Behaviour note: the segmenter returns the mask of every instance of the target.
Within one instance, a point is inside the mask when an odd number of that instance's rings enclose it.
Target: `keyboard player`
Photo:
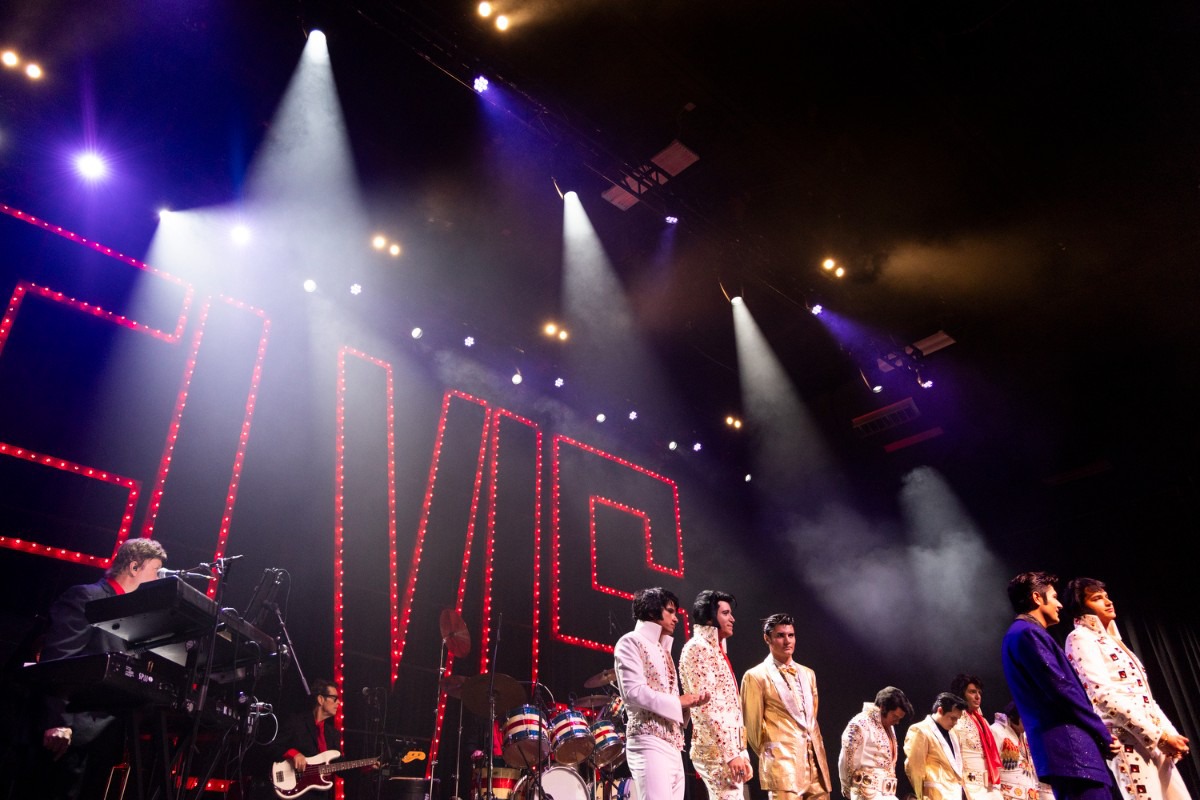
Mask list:
[[[111,768],[122,757],[123,733],[116,717],[102,712],[69,712],[66,697],[48,691],[45,699],[42,722],[44,752],[41,759],[42,782],[39,788],[50,798],[93,798],[102,796]],[[74,586],[65,591],[52,605],[49,612],[50,624],[45,637],[40,660],[44,662],[73,656],[126,650],[124,641],[89,624],[85,615],[85,606],[90,601],[135,591],[142,584],[157,578],[157,571],[168,558],[162,544],[152,539],[127,539],[118,550],[104,578],[95,583]]]

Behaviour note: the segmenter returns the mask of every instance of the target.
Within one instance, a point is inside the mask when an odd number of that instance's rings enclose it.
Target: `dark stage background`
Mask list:
[[[843,723],[884,684],[906,688],[920,712],[960,669],[984,676],[988,714],[1006,702],[996,647],[1006,624],[1002,582],[1019,568],[1100,569],[1113,559],[1077,550],[1094,520],[1066,513],[1054,536],[1018,519],[999,519],[980,549],[994,569],[928,598],[919,585],[881,581],[885,597],[866,596],[852,572],[868,556],[875,569],[925,550],[936,559],[958,545],[947,539],[905,543],[896,529],[870,539],[846,539],[835,517],[797,546],[784,511],[766,534],[750,493],[715,488],[704,461],[669,458],[633,434],[604,435],[557,402],[513,387],[505,374],[377,325],[338,323],[278,292],[253,301],[147,268],[10,211],[0,217],[0,293],[8,300],[0,339],[0,581],[4,658],[10,668],[28,658],[46,608],[64,587],[94,580],[121,537],[151,535],[163,542],[176,569],[224,555],[243,554],[230,573],[223,604],[242,609],[263,568],[282,567],[289,573],[286,618],[307,677],[333,676],[346,696],[346,744],[352,756],[367,753],[365,687],[387,687],[388,733],[426,745],[440,729],[440,776],[449,779],[459,704],[437,693],[440,609],[459,608],[471,632],[473,650],[447,667],[464,676],[494,668],[521,681],[545,683],[560,703],[611,662],[611,644],[631,626],[628,593],[645,585],[667,585],[687,604],[702,587],[723,587],[739,597],[731,660],[740,673],[765,655],[756,621],[783,609],[798,615],[798,659],[816,668],[822,689],[821,716],[832,759]],[[1162,686],[1154,688],[1178,720],[1195,719],[1195,637],[1177,612],[1178,583],[1125,602],[1123,620]],[[295,670],[267,674],[253,692],[284,710],[304,705]],[[1187,517],[1181,497],[1148,510],[1111,500],[1109,530],[1149,513],[1167,520]],[[846,622],[897,607],[913,609],[891,628]],[[1002,546],[1006,531],[1017,541],[1043,541],[1045,557]],[[836,563],[849,570],[843,578],[819,565]],[[842,562],[821,561],[818,552],[846,555]]]

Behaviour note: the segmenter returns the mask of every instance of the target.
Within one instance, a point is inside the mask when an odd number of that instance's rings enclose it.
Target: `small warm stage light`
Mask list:
[[[423,335],[423,330],[419,327],[414,327],[411,332],[412,339],[420,339]]]
[[[375,235],[372,240],[372,245],[374,249],[381,250],[385,248],[387,244],[387,239],[382,235]]]
[[[693,448],[692,448],[694,452],[699,452],[703,449],[701,443],[697,442],[693,444]]]
[[[108,171],[106,163],[99,154],[93,152],[81,153],[76,157],[75,164],[77,170],[81,176],[88,180],[98,180],[104,177]]]
[[[43,78],[43,71],[39,65],[33,63],[26,65],[25,72],[30,79],[37,80]]]
[[[479,76],[474,79],[473,86],[474,90],[478,93],[485,93],[489,87],[489,83],[486,77],[483,76]]]
[[[464,346],[470,348],[468,347],[473,347],[475,343],[475,339],[471,336],[464,337]]]
[[[633,421],[637,420],[638,416],[636,411],[630,411],[628,417],[631,421]]]
[[[362,293],[362,288],[361,284],[355,283],[350,286],[350,293],[356,296]]]
[[[823,269],[828,270],[833,270],[836,265],[835,259],[830,258],[826,258],[822,263]]]
[[[846,273],[845,269],[839,266],[835,269],[834,274],[837,278],[842,278]]]
[[[392,243],[388,249],[389,254],[394,257],[400,257],[402,250],[400,244]]]
[[[545,334],[549,336],[553,336],[557,334],[558,328],[556,324],[551,322],[552,323],[546,323],[543,330]]]
[[[675,451],[678,447],[678,443],[675,441],[670,441],[668,445],[668,450]]]
[[[251,236],[251,231],[245,224],[237,224],[231,230],[231,238],[235,244],[243,246],[249,243]]]
[[[670,225],[674,225],[678,223],[678,218],[675,216],[666,216],[665,219],[666,224]]]
[[[569,337],[568,331],[563,329],[558,332],[557,337],[560,341],[566,341]]]
[[[19,58],[15,52],[10,50],[5,50],[0,56],[0,62],[6,67],[11,68],[16,67],[19,63]]]
[[[522,383],[523,378],[519,371],[517,371],[512,376],[511,380],[514,385],[518,385]]]
[[[815,316],[819,316],[824,310],[822,304],[815,304],[810,308],[811,313]]]
[[[509,18],[505,15],[498,15],[495,23],[497,30],[504,31],[509,28]]]
[[[302,286],[304,290],[309,293],[314,293],[317,289],[317,283],[312,279],[308,279],[303,282]]]
[[[563,378],[560,377],[555,379],[554,384],[556,388],[561,388],[564,386],[565,382]]]
[[[606,421],[606,416],[603,412],[596,415],[596,420],[598,423],[602,423]]]
[[[492,3],[484,1],[485,2],[480,2],[478,6],[478,12],[480,16],[486,17],[490,16],[493,10]]]

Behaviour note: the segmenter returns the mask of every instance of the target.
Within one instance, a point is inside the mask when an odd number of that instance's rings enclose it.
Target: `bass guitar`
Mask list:
[[[281,798],[293,798],[298,797],[312,790],[328,790],[334,785],[326,776],[341,771],[377,765],[380,761],[378,757],[334,763],[328,763],[341,755],[338,750],[328,750],[306,759],[306,767],[301,771],[297,771],[289,760],[285,760],[274,763],[271,769],[271,776],[276,794]]]

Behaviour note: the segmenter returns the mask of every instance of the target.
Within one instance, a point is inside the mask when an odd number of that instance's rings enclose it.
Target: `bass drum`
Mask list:
[[[574,768],[566,766],[553,766],[541,773],[542,787],[545,794],[548,798],[552,796],[554,800],[589,800],[586,784]],[[528,774],[520,779],[512,795],[511,800],[537,800],[536,775]]]

